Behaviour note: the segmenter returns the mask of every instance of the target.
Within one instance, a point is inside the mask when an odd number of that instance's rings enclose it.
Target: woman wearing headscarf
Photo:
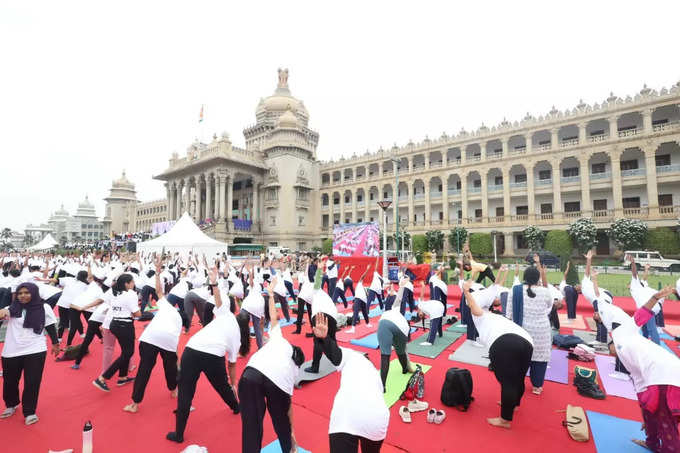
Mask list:
[[[56,357],[59,353],[59,346],[55,325],[56,319],[52,310],[40,297],[38,287],[32,283],[21,283],[17,288],[15,299],[8,308],[0,310],[0,319],[8,319],[7,331],[2,353],[3,381],[3,398],[7,408],[0,414],[0,418],[6,418],[14,414],[20,402],[26,425],[30,425],[39,421],[36,412],[39,393],[47,351],[45,331],[49,334],[52,345],[51,351]],[[19,383],[23,373],[24,388],[20,400],[19,393]]]
[[[547,286],[545,270],[541,265],[539,256],[535,254],[534,259],[535,267],[528,267],[524,273],[524,284],[515,284],[509,294],[506,308],[507,316],[528,332],[533,340],[533,350],[530,368],[530,376],[534,394],[538,395],[542,393],[545,376],[551,356],[552,342],[552,332],[549,318],[553,305],[553,298]],[[541,280],[543,286],[537,286]]]
[[[241,376],[238,387],[242,424],[242,453],[258,453],[262,450],[263,422],[265,411],[269,411],[273,426],[279,440],[282,451],[289,452],[295,450],[295,437],[293,433],[293,408],[291,401],[295,380],[299,372],[299,368],[305,360],[304,354],[300,348],[292,345],[283,337],[278,320],[278,312],[275,306],[273,287],[277,285],[276,276],[268,288],[270,302],[268,306],[270,313],[270,338],[266,345],[255,353],[250,359]]]

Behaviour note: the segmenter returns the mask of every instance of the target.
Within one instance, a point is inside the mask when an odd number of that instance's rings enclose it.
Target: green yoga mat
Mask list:
[[[436,336],[434,344],[430,346],[422,346],[421,343],[427,340],[427,335],[422,335],[407,344],[407,352],[411,354],[434,359],[448,347],[461,337],[463,333],[454,331],[444,330],[442,337]]]
[[[386,385],[386,391],[384,394],[384,400],[386,405],[390,407],[395,403],[400,400],[400,397],[413,373],[402,374],[402,369],[398,359],[393,359],[390,363]],[[424,374],[432,367],[431,366],[422,364],[413,363],[413,366],[420,365]]]
[[[4,342],[6,334],[7,326],[7,322],[2,322],[0,326],[0,342]]]
[[[454,324],[445,329],[446,331],[453,332],[457,332],[462,334],[466,334],[467,332],[467,326],[463,326],[460,322],[458,322]]]

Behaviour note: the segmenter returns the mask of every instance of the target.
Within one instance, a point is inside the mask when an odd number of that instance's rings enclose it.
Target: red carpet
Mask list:
[[[130,400],[132,384],[118,389],[114,382],[111,393],[106,394],[94,388],[91,383],[99,371],[101,363],[101,347],[96,339],[78,372],[69,368],[72,362],[57,363],[48,357],[37,413],[41,421],[27,428],[20,413],[0,422],[0,440],[3,452],[12,453],[41,452],[71,448],[80,453],[82,425],[91,419],[94,427],[94,443],[96,452],[179,452],[191,443],[206,446],[211,452],[240,452],[241,420],[228,410],[205,379],[201,377],[193,404],[196,408],[189,418],[184,444],[178,445],[165,440],[165,434],[174,428],[173,410],[176,404],[165,387],[160,360],[156,365],[139,413],[132,415],[121,410]],[[580,397],[573,386],[547,382],[542,397],[531,394],[527,378],[527,391],[510,431],[488,426],[485,418],[499,415],[500,389],[493,375],[483,367],[463,365],[472,371],[475,400],[467,413],[443,407],[448,416],[442,425],[427,425],[425,412],[414,414],[411,425],[403,424],[398,414],[399,402],[393,406],[384,452],[448,452],[459,451],[540,452],[595,452],[594,442],[580,443],[572,441],[561,424],[564,414],[556,412],[570,404],[619,417],[640,420],[640,412],[636,402],[614,397],[601,401]],[[295,435],[300,445],[315,453],[328,451],[328,420],[334,396],[338,388],[340,375],[334,374],[296,390],[293,397]],[[435,408],[442,408],[439,396],[446,369],[462,365],[448,360],[448,355],[463,341],[464,336],[434,360],[418,357],[419,361],[434,366],[426,375],[425,401]],[[312,339],[290,334],[295,326],[284,327],[285,336],[304,349],[307,356],[311,357]],[[667,322],[680,325],[680,304],[670,300],[664,307]],[[264,446],[276,438],[268,416],[264,425]],[[581,297],[578,308],[579,314],[590,317],[593,308]],[[634,307],[632,299],[617,298],[616,302],[630,313]],[[450,286],[450,303],[458,306],[459,289]],[[368,352],[374,364],[379,365],[378,350]],[[676,342],[668,341],[673,350],[680,353]],[[247,361],[240,359],[238,365],[239,374]],[[138,335],[146,323],[137,323]],[[570,365],[570,383],[576,361]],[[189,337],[182,334],[181,348]],[[631,433],[620,433],[628,439]]]

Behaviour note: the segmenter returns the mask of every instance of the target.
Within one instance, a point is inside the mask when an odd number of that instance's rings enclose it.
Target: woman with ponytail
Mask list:
[[[519,283],[517,278],[508,296],[507,308],[507,316],[529,333],[533,341],[533,352],[530,367],[530,375],[534,394],[539,395],[543,392],[543,385],[548,363],[551,357],[552,341],[552,334],[549,317],[554,303],[550,291],[547,287],[547,280],[544,267],[541,265],[539,255],[534,255],[535,266],[528,267],[524,273],[524,284]]]
[[[179,443],[184,442],[184,434],[198,380],[201,374],[205,374],[214,389],[235,414],[239,414],[239,404],[232,386],[236,381],[236,364],[238,355],[245,357],[250,353],[249,316],[232,315],[228,302],[223,304],[221,291],[214,291],[215,302],[214,319],[190,338],[182,355],[178,380],[178,401],[175,430],[166,435],[166,439]],[[215,266],[210,273],[209,287],[217,288],[218,271]],[[228,369],[225,365],[225,354],[229,362]]]

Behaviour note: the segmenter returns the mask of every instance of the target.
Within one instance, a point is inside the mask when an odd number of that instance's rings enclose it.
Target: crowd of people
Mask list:
[[[445,276],[446,266],[434,266],[427,279],[417,282],[415,274],[402,265],[396,282],[387,281],[377,271],[378,261],[364,266],[344,266],[331,256],[249,260],[236,261],[222,255],[211,257],[103,252],[66,256],[18,253],[0,255],[0,317],[8,326],[2,351],[3,397],[6,406],[0,418],[12,417],[20,405],[27,426],[36,423],[41,381],[48,351],[60,360],[74,354],[73,370],[78,370],[97,336],[102,342],[101,372],[91,378],[95,390],[110,392],[112,384],[132,387],[131,400],[122,410],[137,414],[159,355],[169,396],[176,399],[175,424],[165,438],[182,444],[199,378],[202,373],[229,409],[242,420],[242,452],[258,452],[262,449],[264,414],[268,412],[283,451],[297,451],[293,410],[294,384],[299,372],[319,373],[323,355],[342,374],[331,411],[328,429],[330,452],[379,452],[391,419],[383,395],[389,386],[388,373],[393,350],[404,374],[415,371],[408,354],[412,326],[429,321],[429,332],[420,346],[433,346],[443,334],[450,289]],[[680,361],[660,346],[656,321],[665,299],[679,298],[680,285],[653,290],[633,263],[630,290],[638,308],[632,317],[615,305],[611,292],[599,286],[590,251],[586,256],[585,273],[580,285],[549,281],[538,256],[520,277],[519,265],[515,266],[512,286],[504,286],[512,269],[504,264],[495,275],[491,266],[474,260],[467,247],[457,264],[461,297],[458,310],[469,341],[489,350],[490,367],[500,386],[500,414],[486,420],[493,426],[509,429],[525,391],[525,375],[529,374],[533,394],[541,396],[552,347],[552,329],[560,326],[557,310],[567,303],[568,323],[576,317],[576,300],[580,292],[593,306],[598,340],[617,357],[617,371],[635,384],[648,438],[640,443],[654,451],[680,451],[677,428],[680,411]],[[337,344],[336,335],[343,329],[352,334],[362,319],[371,328],[370,309],[376,302],[382,312],[377,327],[380,360],[376,367],[363,353]],[[301,370],[306,355],[296,343],[306,310],[310,328],[306,335],[314,340],[311,364]],[[282,332],[281,322],[291,323],[291,307],[296,304],[297,324],[289,337]],[[136,338],[135,323],[154,313],[140,337]],[[580,394],[593,396],[599,391],[586,383],[577,385]],[[181,354],[177,346],[182,335],[191,335]],[[236,367],[238,360],[247,364],[239,376]],[[344,316],[337,307],[349,308],[353,309]],[[136,348],[140,362],[131,363]],[[116,342],[121,354],[113,358]],[[192,330],[196,317],[201,328]],[[255,338],[251,346],[251,327]]]

